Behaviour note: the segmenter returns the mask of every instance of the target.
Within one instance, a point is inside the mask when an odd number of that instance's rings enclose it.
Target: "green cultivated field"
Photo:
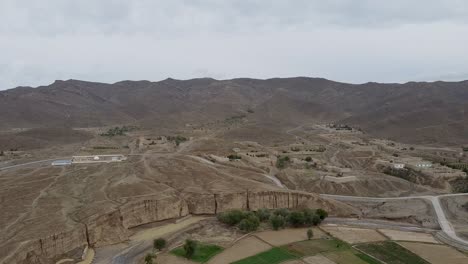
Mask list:
[[[357,248],[389,264],[430,264],[428,262],[408,250],[393,242],[385,241],[386,242],[364,244],[358,245]]]
[[[224,249],[216,245],[204,244],[198,244],[197,249],[196,247],[195,253],[191,260],[197,262],[204,263],[206,262],[214,256],[218,254]],[[184,257],[185,259],[185,251],[183,247],[179,247],[171,251],[171,253],[177,256]]]
[[[337,239],[316,239],[310,240],[302,241],[283,246],[278,248],[274,248],[251,257],[246,258],[233,263],[231,264],[273,264],[280,263],[287,260],[302,258],[308,256],[312,256],[317,254],[321,254],[338,264],[379,264],[381,263],[368,256],[359,252],[346,243]]]
[[[272,249],[244,259],[231,263],[234,264],[274,264],[282,262],[288,260],[292,259],[296,259],[297,257],[286,250],[282,248],[272,248]]]

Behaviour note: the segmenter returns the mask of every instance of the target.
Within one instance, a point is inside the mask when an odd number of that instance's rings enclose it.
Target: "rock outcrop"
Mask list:
[[[42,238],[23,242],[16,252],[1,263],[34,263],[40,264],[51,263],[60,256],[87,245],[97,247],[122,242],[128,239],[131,234],[130,228],[154,222],[179,218],[191,214],[204,214],[213,215],[231,209],[257,210],[261,208],[273,209],[278,208],[323,208],[327,210],[333,215],[351,215],[356,213],[352,208],[339,202],[325,200],[314,194],[295,191],[247,191],[234,193],[183,193],[182,197],[170,196],[163,198],[159,198],[148,196],[130,201],[120,206],[116,209],[99,215],[92,216],[72,230]]]

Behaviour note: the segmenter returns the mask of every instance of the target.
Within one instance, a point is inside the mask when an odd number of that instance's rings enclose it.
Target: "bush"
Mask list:
[[[188,140],[186,137],[181,136],[177,135],[179,136],[166,136],[166,139],[169,141],[171,141],[175,142],[176,146],[177,146],[181,145],[179,144]]]
[[[245,213],[240,210],[235,209],[233,210],[228,211],[218,214],[218,216],[217,217],[219,221],[229,225],[232,226],[236,225],[242,221],[245,217]]]
[[[226,157],[228,157],[230,159],[228,160],[232,160],[230,161],[235,160],[241,159],[241,156],[234,154],[232,154]]]
[[[309,240],[311,240],[313,236],[313,230],[312,229],[308,229],[307,232],[308,241]]]
[[[166,240],[162,238],[158,238],[153,241],[153,245],[154,249],[156,249],[160,251],[166,246]]]
[[[288,209],[284,208],[278,208],[280,209],[276,209],[273,213],[275,215],[281,216],[285,218],[289,216],[290,212]]]
[[[183,248],[185,252],[185,257],[189,259],[193,256],[197,247],[197,242],[193,240],[188,239],[185,241],[185,245],[184,243]]]
[[[256,213],[257,216],[260,221],[263,222],[267,221],[270,217],[271,214],[269,210],[264,208],[263,209],[259,209]]]
[[[294,227],[299,227],[304,225],[305,221],[304,213],[302,212],[294,211],[296,212],[291,212],[288,218],[288,222]]]
[[[276,163],[276,167],[280,169],[282,169],[286,167],[290,162],[290,158],[287,156],[279,156],[277,159]]]
[[[312,218],[312,223],[315,227],[316,226],[321,223],[322,220],[319,215],[315,214],[314,214]]]
[[[150,254],[148,253],[145,257],[144,259],[145,263],[146,264],[153,264],[153,258],[152,254]]]
[[[312,158],[309,156],[305,158],[305,161],[310,162],[312,161]]]
[[[324,220],[327,216],[328,218],[328,212],[324,211],[326,210],[321,209],[317,209],[316,212],[316,214],[321,218],[319,219]]]
[[[257,216],[253,215],[251,215],[244,219],[239,223],[239,229],[246,232],[251,232],[257,230],[260,224],[260,222]]]
[[[278,230],[278,229],[286,227],[285,226],[285,221],[283,216],[279,215],[272,215],[269,220],[271,225],[274,230]]]
[[[314,222],[314,217],[319,218],[312,209],[305,209],[302,211],[304,215],[304,224],[308,226],[317,225]]]

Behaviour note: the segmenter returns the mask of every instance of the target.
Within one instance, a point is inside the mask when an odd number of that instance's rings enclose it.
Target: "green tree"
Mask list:
[[[219,221],[220,221],[231,226],[237,225],[241,220],[245,218],[245,214],[241,210],[233,209],[235,210],[230,210],[225,212],[219,213],[217,217]]]
[[[246,232],[251,232],[257,230],[260,224],[260,222],[257,216],[253,215],[254,216],[250,216],[242,220],[239,224],[239,229],[240,229]]]
[[[321,219],[319,216],[320,215],[314,214],[312,218],[312,223],[315,227],[316,226],[321,223],[322,220]]]
[[[289,156],[279,156],[277,159],[276,166],[277,168],[282,169],[286,167],[290,162],[290,160]]]
[[[154,249],[159,250],[157,251],[161,251],[166,245],[166,240],[162,238],[158,238],[153,241],[153,245]]]
[[[153,255],[149,253],[145,256],[145,259],[144,257],[145,264],[153,264]]]
[[[304,224],[308,226],[310,226],[314,225],[314,216],[316,216],[314,210],[310,209],[305,209],[302,211],[304,215]]]
[[[289,216],[290,212],[288,209],[284,208],[278,208],[280,209],[276,209],[274,212],[274,215],[278,215],[283,217],[285,218]]]
[[[322,209],[318,209],[317,208],[316,213],[320,218],[322,220],[324,220],[327,216],[328,218],[328,212]]]
[[[288,222],[294,227],[298,227],[304,225],[305,219],[304,214],[303,212],[293,211],[295,212],[291,212],[288,218]]]
[[[270,221],[269,219],[271,225],[274,230],[279,230],[280,228],[284,228],[285,224],[285,219],[284,217],[280,215],[275,215],[275,214],[270,217]]]
[[[270,217],[270,215],[271,215],[269,210],[264,208],[257,210],[256,213],[257,216],[261,222],[263,222],[267,221]]]
[[[309,240],[311,240],[313,236],[313,230],[312,229],[308,229],[307,232],[308,241]]]
[[[185,242],[185,244],[183,246],[185,253],[186,258],[188,259],[192,258],[195,253],[197,246],[197,242],[193,240],[187,239]]]
[[[310,162],[312,161],[312,158],[309,156],[305,158],[305,161]]]

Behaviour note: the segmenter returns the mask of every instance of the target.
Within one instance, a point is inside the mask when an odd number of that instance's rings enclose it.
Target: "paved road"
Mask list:
[[[0,167],[0,171],[5,170],[11,169],[28,166],[33,165],[37,165],[43,163],[48,163],[57,160],[67,159],[71,159],[71,157],[60,157],[58,158],[50,159],[34,161],[25,163],[8,166],[4,167]]]
[[[463,196],[468,196],[468,193],[460,194],[447,194],[436,196],[421,196],[399,197],[380,198],[374,197],[364,197],[346,196],[338,195],[320,194],[321,197],[342,201],[382,201],[397,200],[420,199],[424,199],[430,201],[436,213],[437,219],[438,217],[438,222],[443,232],[449,237],[465,246],[468,246],[468,241],[461,238],[457,235],[451,223],[447,219],[444,211],[440,203],[440,197]]]

